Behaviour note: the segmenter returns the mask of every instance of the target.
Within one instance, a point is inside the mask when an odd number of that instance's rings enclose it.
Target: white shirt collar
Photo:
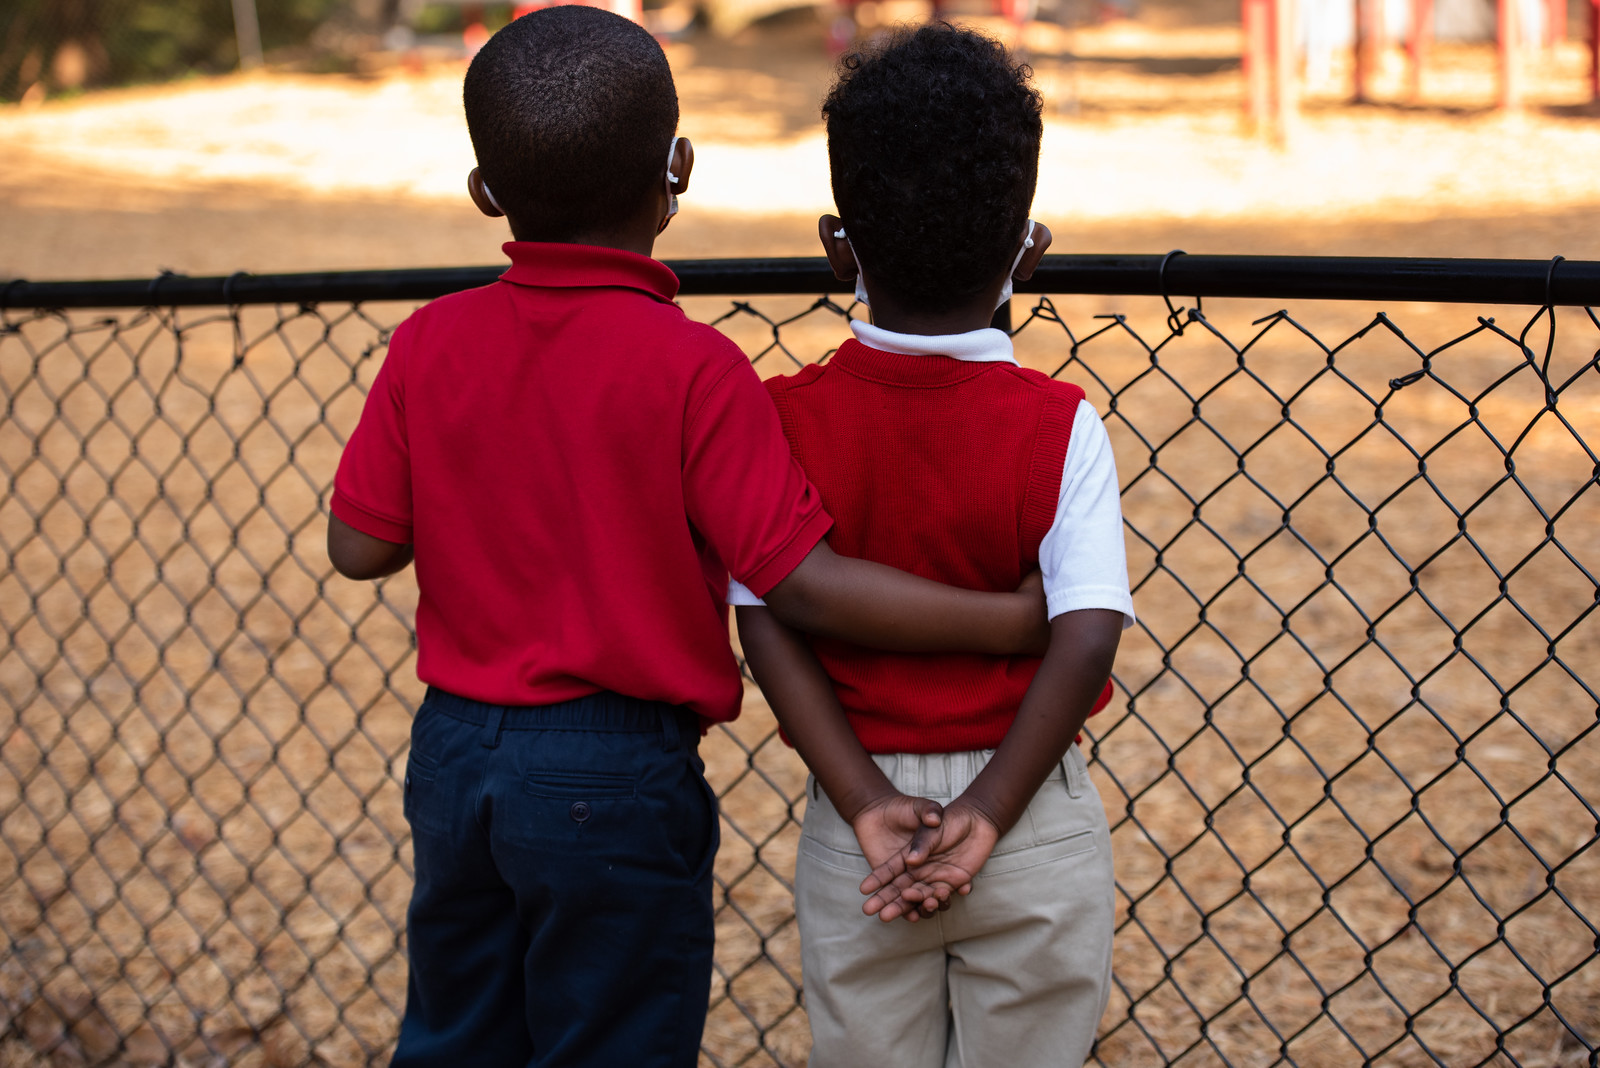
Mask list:
[[[879,328],[863,320],[851,319],[850,326],[858,341],[872,348],[891,353],[909,355],[942,355],[966,362],[1005,362],[1017,365],[1011,339],[1004,331],[989,327],[963,333],[946,335],[920,335],[900,333]]]

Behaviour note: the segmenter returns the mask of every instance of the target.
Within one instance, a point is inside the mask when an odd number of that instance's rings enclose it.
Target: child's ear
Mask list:
[[[488,191],[480,172],[480,168],[475,167],[469,172],[468,183],[469,197],[482,214],[492,218],[504,217],[504,213],[494,201]]]
[[[844,229],[843,221],[836,216],[825,214],[819,218],[819,236],[825,255],[836,278],[845,281],[853,281],[859,273],[859,266],[852,249],[843,233]]]
[[[680,137],[672,155],[671,165],[669,169],[676,179],[672,184],[672,192],[681,195],[687,191],[694,160],[694,152],[692,144],[687,137]]]
[[[1053,237],[1049,228],[1042,223],[1035,222],[1031,236],[1033,241],[1033,246],[1024,250],[1022,257],[1012,275],[1013,279],[1025,281],[1030,278],[1038,266],[1043,256],[1052,243]]]

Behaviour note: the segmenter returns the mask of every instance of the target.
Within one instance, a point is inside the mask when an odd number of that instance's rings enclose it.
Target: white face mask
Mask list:
[[[995,307],[996,311],[1013,297],[1013,275],[1027,251],[1034,246],[1033,234],[1036,227],[1034,220],[1028,219],[1023,243],[1008,272]],[[851,243],[852,256],[856,258],[858,272],[855,281],[855,300],[870,308],[870,302],[860,271],[859,257],[856,257]],[[834,232],[835,238],[844,238],[850,242],[843,227]]]

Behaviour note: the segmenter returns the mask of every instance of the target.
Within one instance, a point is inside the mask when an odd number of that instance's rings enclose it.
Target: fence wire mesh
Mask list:
[[[1589,310],[1517,311],[1512,326],[1458,307],[1410,305],[1400,320],[1347,305],[1307,303],[1292,316],[1237,299],[1177,313],[1144,298],[1040,297],[1015,335],[1021,362],[1080,383],[1108,421],[1121,473],[1138,627],[1123,640],[1112,708],[1091,722],[1086,745],[1114,833],[1118,913],[1114,992],[1095,1051],[1101,1065],[1595,1065],[1600,1057],[1600,706],[1597,702],[1600,388],[1600,323]],[[404,304],[324,304],[88,313],[8,311],[0,328],[1,630],[0,835],[0,1063],[342,1065],[384,1060],[402,1011],[410,854],[399,794],[416,683],[410,573],[373,585],[334,576],[322,548],[333,467]],[[713,733],[703,749],[723,806],[716,971],[702,1059],[707,1065],[804,1064],[808,1045],[790,887],[804,774],[752,685],[742,719]],[[755,301],[683,300],[740,342],[764,375],[824,357],[846,335],[840,301],[773,295]]]

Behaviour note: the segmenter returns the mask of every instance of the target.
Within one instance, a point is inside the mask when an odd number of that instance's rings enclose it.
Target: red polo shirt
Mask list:
[[[724,601],[728,572],[761,595],[787,575],[823,536],[832,522],[792,456],[766,392],[740,349],[709,326],[690,321],[673,302],[678,280],[662,263],[631,253],[590,246],[508,242],[512,265],[495,284],[434,300],[399,325],[338,468],[330,510],[351,527],[386,541],[415,544],[419,678],[477,701],[514,705],[549,704],[602,690],[689,706],[709,720],[736,717],[742,689],[728,641]]]

